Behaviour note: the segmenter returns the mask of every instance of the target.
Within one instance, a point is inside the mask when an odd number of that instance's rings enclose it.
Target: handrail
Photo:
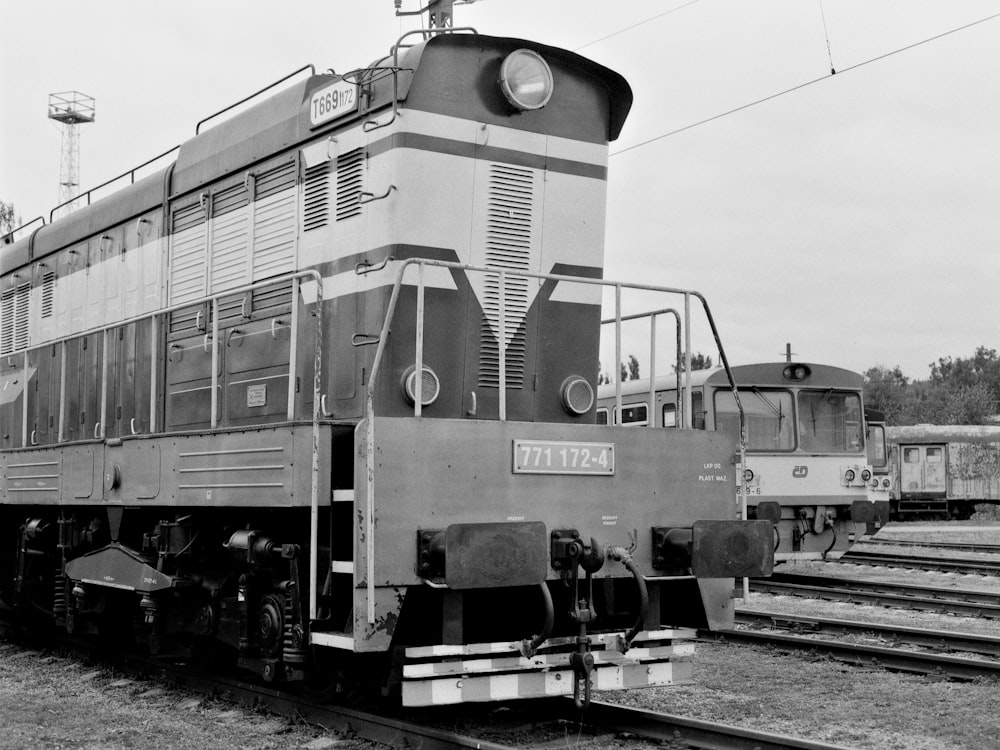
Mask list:
[[[315,66],[312,64],[307,64],[278,80],[242,99],[230,105],[199,121],[196,126],[195,135],[200,134],[200,128],[203,124],[236,107],[249,101],[293,77],[306,70],[311,70],[311,75],[315,75]]]
[[[675,368],[678,380],[678,390],[680,387],[679,382],[682,369],[682,358],[683,350],[681,337],[682,333],[682,326],[680,313],[675,308],[662,308],[662,309],[622,316],[618,319],[613,318],[600,321],[603,326],[613,323],[649,318],[650,322],[650,336],[649,417],[646,424],[650,427],[655,427],[655,419],[653,415],[655,391],[656,335],[656,316],[666,314],[673,314],[676,324],[676,363]],[[679,397],[678,402],[678,418],[677,423],[683,426],[692,427],[690,420],[686,423],[684,419],[690,408],[684,406]],[[686,389],[690,393],[690,370],[686,369]],[[620,416],[622,406],[620,402],[616,405]],[[616,401],[618,396],[620,388],[616,392]],[[615,382],[621,381],[619,376]]]
[[[127,176],[130,176],[130,184],[135,184],[135,173],[139,170],[153,163],[175,151],[179,150],[180,146],[178,145],[117,176],[98,185],[54,207],[50,212],[50,223],[54,220],[54,216],[56,211],[74,203],[82,197],[86,197],[87,201],[86,205],[91,205],[91,194]]]
[[[370,372],[365,394],[366,470],[365,544],[367,619],[370,625],[375,624],[374,531],[375,479],[374,475],[375,455],[374,409],[375,391],[406,271],[415,264],[418,268],[415,358],[417,363],[423,363],[424,285],[424,268],[433,267],[497,276],[500,284],[500,299],[497,330],[500,358],[500,383],[498,398],[499,420],[504,421],[506,412],[504,341],[506,329],[506,314],[503,297],[504,287],[508,277],[535,279],[615,288],[616,350],[620,352],[620,323],[626,317],[621,314],[621,289],[684,295],[688,361],[686,370],[690,371],[690,297],[700,300],[733,390],[741,422],[741,458],[745,461],[745,429],[743,412],[730,366],[724,352],[717,328],[706,299],[699,292],[655,285],[610,281],[586,277],[532,272],[494,267],[475,266],[456,262],[418,258],[401,260],[391,291]],[[421,370],[417,369],[413,415],[418,418],[422,412]],[[616,386],[619,403],[621,398],[620,377]]]
[[[43,216],[39,216],[25,223],[24,223],[17,227],[2,235],[0,239],[0,244],[12,244],[14,241],[14,235],[30,226],[36,222],[41,221],[44,227],[46,223]]]

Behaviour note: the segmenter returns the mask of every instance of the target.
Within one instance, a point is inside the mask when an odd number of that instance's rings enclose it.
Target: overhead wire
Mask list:
[[[659,18],[663,17],[700,2],[700,0],[690,0],[687,2],[651,17],[609,34],[605,36],[573,49],[574,53],[588,47],[634,29]]]
[[[831,69],[831,73],[796,85],[789,88],[706,118],[610,153],[609,157],[622,154],[719,119],[723,118],[831,78],[833,74]],[[936,35],[841,69],[838,74],[842,74],[890,57],[990,21],[1000,18],[1000,12]]]

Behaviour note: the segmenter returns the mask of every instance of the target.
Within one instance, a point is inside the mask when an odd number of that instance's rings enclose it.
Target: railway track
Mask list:
[[[507,750],[555,747],[553,737],[565,737],[579,749],[605,747],[609,738],[626,736],[634,750],[661,748],[666,741],[670,748],[772,750],[848,750],[842,746],[784,735],[595,701],[582,718],[570,699],[516,702],[503,705],[506,710],[498,713],[496,704],[479,704],[406,711],[390,708],[364,709],[319,703],[301,696],[237,678],[204,673],[185,664],[100,649],[87,642],[69,638],[56,646],[70,657],[117,670],[137,680],[148,680],[163,685],[318,726],[336,735],[369,741],[378,746],[427,750],[455,750],[472,747],[481,750]],[[41,651],[28,652],[42,657]]]
[[[1000,576],[1000,559],[995,562],[980,560],[964,560],[926,556],[895,554],[853,548],[838,558],[838,562],[893,567],[909,568],[928,571],[967,574],[975,574],[987,576]]]
[[[748,627],[703,634],[703,637],[816,651],[828,654],[842,661],[865,666],[877,662],[888,669],[920,674],[935,674],[952,679],[967,680],[983,677],[1000,677],[1000,638],[975,634],[876,624],[851,620],[793,615],[755,610],[739,610],[736,622]],[[880,643],[863,643],[859,638],[875,639]],[[980,656],[955,655],[956,651]],[[819,639],[818,633],[831,637]]]
[[[909,540],[897,540],[889,538],[864,537],[858,540],[858,544],[877,546],[915,547],[934,549],[950,552],[995,553],[1000,553],[1000,544],[978,543],[964,543]]]
[[[781,573],[774,573],[770,579],[753,579],[750,583],[750,590],[755,592],[797,596],[827,600],[886,606],[994,619],[1000,619],[1000,597],[994,593],[907,584],[854,580],[845,578]]]

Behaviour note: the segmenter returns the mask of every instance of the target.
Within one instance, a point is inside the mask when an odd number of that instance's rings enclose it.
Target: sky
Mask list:
[[[623,74],[634,90],[634,106],[609,159],[605,278],[697,290],[706,296],[731,364],[782,360],[788,342],[797,360],[826,363],[862,372],[873,366],[898,367],[911,379],[925,379],[938,357],[970,357],[978,346],[1000,347],[1000,17],[951,32],[1000,12],[1000,1],[822,0],[480,0],[455,7],[455,23],[490,35],[526,38],[576,51]],[[401,35],[419,26],[416,18],[396,18],[392,0],[327,1],[181,0],[167,2],[34,0],[6,5],[0,55],[0,200],[14,204],[22,220],[48,215],[59,199],[61,132],[47,116],[48,94],[76,90],[96,99],[96,120],[81,130],[79,172],[84,189],[108,181],[193,136],[197,122],[307,64],[343,72],[382,58]],[[699,327],[693,348],[718,359],[714,346]],[[625,347],[643,363],[646,344]],[[415,0],[403,0],[403,10],[417,10]]]

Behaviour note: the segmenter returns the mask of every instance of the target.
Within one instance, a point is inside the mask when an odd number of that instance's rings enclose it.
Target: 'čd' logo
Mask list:
[[[792,476],[795,478],[805,478],[808,473],[808,466],[800,465],[793,468]]]

